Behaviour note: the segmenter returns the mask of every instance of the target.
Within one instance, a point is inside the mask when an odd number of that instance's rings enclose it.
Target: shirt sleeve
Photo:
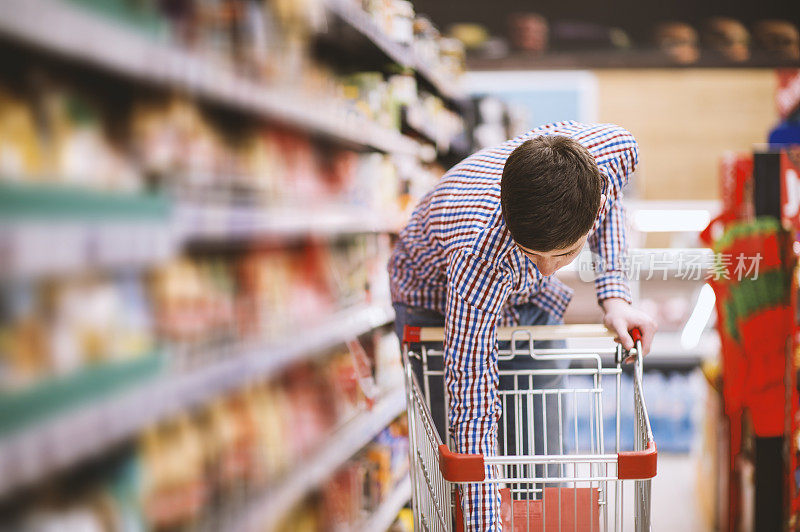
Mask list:
[[[628,258],[628,251],[621,198],[612,201],[603,220],[588,240],[592,252],[596,257],[596,269],[595,286],[598,302],[611,298],[621,298],[631,304],[632,300],[626,269]]]
[[[623,196],[622,190],[627,184],[638,163],[638,143],[630,132],[616,125],[605,124],[594,128],[589,128],[587,135],[580,135],[580,140],[594,156],[598,166],[605,179],[603,192],[606,196],[605,215],[600,218],[594,231],[588,240],[592,252],[596,257],[597,269],[595,283],[598,302],[611,298],[622,298],[630,303],[632,299],[626,271],[628,260],[628,252],[622,200]]]
[[[495,456],[497,452],[497,432],[501,406],[497,391],[498,381],[496,330],[498,317],[510,290],[510,284],[504,280],[503,273],[482,259],[468,252],[459,251],[448,262],[448,291],[445,317],[445,378],[449,399],[448,420],[455,452]],[[484,531],[500,530],[500,497],[496,484],[471,484],[463,486],[462,504],[469,530]],[[486,478],[496,478],[497,472],[487,465]]]

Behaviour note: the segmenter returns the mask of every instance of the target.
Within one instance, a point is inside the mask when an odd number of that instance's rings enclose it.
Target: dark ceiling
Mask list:
[[[509,15],[518,12],[538,12],[550,20],[578,20],[619,27],[625,30],[639,46],[651,44],[651,30],[656,23],[668,20],[681,20],[699,28],[705,19],[712,16],[724,16],[736,18],[750,27],[754,21],[766,18],[784,18],[800,26],[800,0],[730,0],[726,1],[680,0],[665,0],[660,2],[629,0],[562,0],[543,2],[536,2],[517,0],[413,0],[417,13],[428,15],[443,31],[454,22],[478,22],[486,26],[495,35],[505,35]]]

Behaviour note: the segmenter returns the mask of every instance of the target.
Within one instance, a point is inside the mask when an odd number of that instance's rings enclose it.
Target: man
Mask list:
[[[597,298],[604,312],[604,323],[613,330],[625,348],[634,347],[628,331],[637,326],[643,331],[643,350],[647,352],[657,326],[649,316],[631,306],[630,290],[621,265],[627,252],[622,207],[622,191],[638,160],[637,142],[627,130],[611,124],[586,125],[572,121],[542,126],[498,146],[478,152],[452,168],[434,189],[423,198],[399,238],[389,263],[392,298],[397,314],[398,333],[406,326],[445,326],[445,381],[449,398],[448,422],[455,452],[497,455],[497,424],[500,414],[496,326],[560,323],[572,291],[552,275],[574,260],[586,242],[605,266],[595,279]],[[467,486],[461,499],[470,530],[499,530],[499,495],[495,486],[484,484]]]

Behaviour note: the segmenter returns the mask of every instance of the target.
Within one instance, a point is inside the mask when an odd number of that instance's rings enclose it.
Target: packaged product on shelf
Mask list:
[[[348,296],[346,289],[336,293],[334,289],[347,288],[343,285],[337,285],[332,278],[333,273],[326,269],[331,257],[331,250],[325,246],[315,245],[310,243],[303,246],[302,251],[292,254],[290,265],[292,274],[289,297],[280,310],[289,314],[293,326],[318,322],[325,316],[331,314],[336,307],[337,296]]]
[[[129,276],[122,276],[116,283],[106,280],[91,279],[65,282],[55,282],[50,285],[47,312],[52,320],[51,352],[53,370],[57,374],[68,373],[83,365],[105,361],[129,359],[147,352],[153,349],[152,325],[147,315],[148,311],[140,280]]]
[[[417,103],[408,107],[406,111],[407,121],[410,127],[436,143],[439,152],[446,152],[450,150],[451,142],[464,131],[464,121],[458,114],[447,108],[443,100],[439,97],[421,90]]]
[[[125,154],[122,147],[111,141],[105,129],[105,120],[99,109],[84,95],[70,89],[47,86],[29,90],[31,97],[23,98],[0,87],[0,179],[16,181],[42,182],[75,185],[95,189],[130,192],[140,190],[144,183],[141,174]]]
[[[430,20],[430,19],[424,16],[416,16],[413,23],[414,37],[413,49],[416,56],[424,65],[434,65],[438,62],[439,52],[439,40],[441,36],[439,31]]]
[[[269,383],[262,386],[256,386],[251,393],[251,406],[256,423],[257,450],[255,458],[258,462],[254,486],[263,486],[269,481],[281,477],[293,463],[293,449],[287,444],[292,425],[289,413],[291,408],[287,397],[282,387],[273,383]]]
[[[0,381],[4,389],[21,389],[45,377],[67,376],[85,367],[101,363],[109,364],[133,359],[153,352],[156,346],[155,332],[150,316],[150,306],[145,295],[143,282],[139,276],[121,273],[114,277],[83,277],[61,280],[47,280],[3,286],[0,292],[2,299],[2,321],[0,325]]]
[[[2,308],[0,312],[2,316],[0,323],[0,381],[0,388],[8,392],[25,387],[47,373],[50,366],[48,350],[48,333],[42,312],[37,290],[33,283],[20,283],[4,286],[0,293]]]
[[[228,148],[223,141],[221,136],[202,114],[196,104],[182,98],[175,98],[165,104],[161,102],[140,102],[134,107],[131,122],[132,143],[145,172],[162,183],[176,185],[183,187],[205,187],[214,186],[216,180],[221,178],[224,168],[224,154]]]
[[[24,519],[16,530],[34,531],[55,530],[62,532],[104,531],[113,530],[117,523],[117,518],[120,513],[114,503],[113,499],[105,493],[99,492],[65,504],[56,504],[38,508]]]
[[[152,320],[152,307],[149,300],[145,284],[140,275],[128,272],[123,272],[115,275],[115,285],[120,297],[119,312],[117,322],[119,326],[114,334],[113,343],[114,347],[111,351],[111,358],[118,359],[126,359],[151,351],[156,348],[155,327]]]
[[[255,438],[254,423],[239,394],[235,394],[229,397],[215,399],[199,413],[197,420],[205,446],[206,469],[210,485],[215,494],[224,497],[233,497],[243,492],[255,465],[254,454]]]
[[[393,0],[390,4],[391,20],[390,31],[387,32],[392,39],[401,44],[407,45],[411,45],[414,39],[413,20],[415,15],[414,8],[411,2],[407,0]]]
[[[374,441],[374,445],[382,446],[388,449],[390,454],[390,460],[389,464],[390,470],[387,474],[387,478],[390,485],[393,485],[409,472],[408,459],[409,442],[407,416],[401,415],[377,436]]]
[[[190,526],[198,520],[210,493],[210,487],[205,474],[205,460],[204,441],[200,432],[186,414],[181,414],[175,420],[144,432],[140,442],[142,470],[142,503],[147,521],[156,530]]]
[[[269,204],[278,204],[284,191],[281,185],[281,177],[288,173],[285,168],[278,138],[279,134],[276,130],[268,128],[257,132],[247,138],[241,148],[241,155],[243,162],[245,175],[250,189],[258,193],[261,202]]]
[[[351,461],[336,472],[333,477],[322,489],[322,520],[328,530],[337,531],[349,530],[362,519],[364,505],[364,489],[366,481],[366,471],[364,465],[361,461]]]
[[[391,92],[399,105],[409,106],[415,104],[418,99],[417,81],[412,71],[404,69],[398,73],[390,76],[388,80]]]
[[[378,387],[383,390],[390,390],[402,386],[404,377],[402,365],[402,359],[398,340],[394,333],[388,334],[377,332],[373,335],[373,342],[375,346],[375,379]]]
[[[313,148],[308,138],[297,134],[284,132],[277,136],[278,144],[282,160],[282,172],[279,177],[281,184],[282,199],[291,203],[301,204],[306,203],[314,203],[324,196],[324,185],[320,177],[322,173],[318,159],[318,154]]]
[[[360,72],[349,76],[345,81],[344,94],[358,112],[369,119],[388,129],[398,129],[400,124],[400,111],[398,101],[393,97],[389,83],[385,81],[382,72]]]
[[[380,433],[372,442],[340,468],[321,490],[321,499],[319,509],[321,522],[325,524],[325,530],[353,530],[358,528],[368,516],[377,510],[382,502],[390,495],[400,478],[408,472],[407,460],[408,452],[408,431],[404,421],[405,417],[401,416]]]
[[[323,529],[323,522],[320,517],[319,506],[315,501],[308,501],[292,510],[288,514],[276,528],[276,532],[318,532]]]
[[[251,253],[244,256],[237,270],[241,289],[239,296],[238,313],[240,334],[248,336],[263,335],[267,337],[275,337],[286,331],[291,319],[290,313],[285,311],[290,294],[291,280],[290,256],[286,253],[265,250]]]
[[[400,189],[397,167],[391,158],[383,154],[371,153],[360,156],[352,191],[350,196],[352,203],[365,206],[377,212],[386,212],[390,214],[397,211],[397,199]]]
[[[345,150],[338,150],[329,154],[324,164],[323,178],[327,188],[326,193],[329,199],[347,202],[349,198],[346,196],[353,191],[356,181],[357,169],[360,159],[360,154],[353,151]]]
[[[354,358],[350,350],[332,356],[326,368],[334,391],[334,396],[338,419],[349,419],[355,414],[367,407],[371,398],[366,394],[359,375]],[[374,391],[369,387],[369,393]]]
[[[332,398],[332,391],[318,372],[311,370],[309,365],[301,365],[291,369],[284,379],[286,392],[291,408],[287,418],[291,423],[292,429],[289,434],[290,438],[287,444],[291,446],[295,458],[303,457],[315,449],[322,439],[330,433],[336,422],[336,415]]]
[[[67,183],[101,189],[125,191],[137,191],[143,186],[141,177],[130,161],[116,147],[112,146],[104,132],[104,120],[97,108],[88,102],[87,99],[71,91],[57,90],[44,96],[44,111],[48,142],[53,153],[51,174]]]
[[[105,131],[110,125],[106,117],[85,95],[65,89],[40,90],[41,112],[6,90],[0,96],[0,171],[6,179],[46,180],[119,191],[140,191],[146,185],[176,190],[179,197],[200,198],[213,204],[224,204],[237,195],[250,203],[289,207],[346,203],[361,205],[376,212],[395,212],[400,188],[396,160],[382,154],[359,154],[346,150],[321,148],[306,135],[273,127],[246,126],[233,135],[210,117],[197,103],[182,97],[163,99],[144,98],[134,100],[122,135],[112,143]],[[347,86],[360,113],[391,128],[398,128],[400,99],[416,98],[414,77],[407,74],[394,76],[394,84],[384,81],[382,73],[359,73],[350,77]],[[394,95],[393,85],[410,94]],[[411,90],[403,89],[401,80],[411,81]],[[38,115],[43,117],[39,128],[35,119]]]
[[[33,108],[21,98],[0,86],[0,179],[16,181],[26,179],[39,179],[43,170],[44,158],[40,141],[36,129]]]
[[[378,398],[381,392],[376,382],[374,369],[375,365],[374,360],[374,354],[371,358],[365,349],[357,339],[352,339],[346,343],[353,360],[353,364],[356,372],[359,386],[366,400],[367,407],[371,408],[374,403]]]
[[[390,532],[414,532],[414,518],[412,510],[409,508],[403,508],[398,515],[396,520],[387,531]]]
[[[388,271],[385,266],[388,262],[392,244],[389,234],[379,234],[370,237],[367,241],[370,246],[369,250],[366,256],[365,266],[367,270],[368,287],[368,293],[370,301],[377,303],[388,303],[391,299],[389,291],[389,286]]]
[[[156,269],[152,276],[151,288],[156,317],[154,321],[165,339],[186,344],[199,344],[214,341],[263,341],[291,335],[299,327],[310,327],[339,310],[350,307],[369,299],[384,301],[386,296],[383,289],[385,269],[380,266],[386,259],[389,247],[388,237],[358,236],[326,244],[309,242],[301,247],[254,249],[241,255],[233,254],[225,258],[180,258]]]
[[[413,4],[406,0],[365,0],[362,2],[364,10],[368,12],[387,38],[404,45],[411,45],[414,37],[413,22],[415,14]]]
[[[209,263],[195,262],[184,258],[175,260],[156,270],[153,276],[152,289],[156,312],[156,322],[162,335],[169,340],[188,342],[196,342],[226,336],[232,329],[234,303],[232,297],[230,285],[222,282],[215,282],[213,275],[214,269]],[[223,264],[219,264],[217,271],[221,279],[230,275]]]
[[[350,240],[341,240],[332,243],[330,247],[321,248],[320,257],[323,262],[321,271],[326,273],[329,280],[329,289],[335,296],[337,301],[341,302],[345,305],[359,302],[368,287],[368,271],[366,265],[368,254],[368,239],[359,235]]]
[[[447,74],[451,78],[457,78],[465,72],[465,49],[464,45],[460,40],[453,38],[443,38],[439,41],[440,49],[440,59],[441,67]]]

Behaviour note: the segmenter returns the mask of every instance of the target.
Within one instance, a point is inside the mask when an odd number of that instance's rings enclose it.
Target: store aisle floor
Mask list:
[[[653,532],[706,532],[697,503],[696,483],[697,479],[696,459],[691,454],[658,454],[658,476],[653,480],[651,507],[652,519],[651,523]],[[633,489],[625,488],[624,530],[634,530],[633,513]]]
[[[652,485],[652,526],[654,531],[667,531],[704,532],[704,524],[697,506],[697,495],[696,491],[697,471],[695,458],[688,454],[675,455],[661,454],[658,461],[658,475]]]

